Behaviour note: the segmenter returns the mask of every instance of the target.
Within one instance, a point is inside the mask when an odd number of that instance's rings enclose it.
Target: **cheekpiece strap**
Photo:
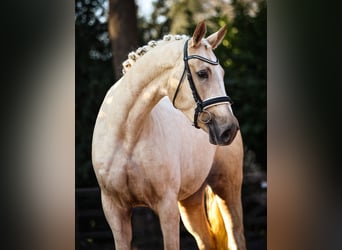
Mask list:
[[[215,62],[204,57],[198,55],[194,55],[188,56],[188,41],[191,39],[187,39],[184,45],[184,54],[183,52],[184,57],[183,58],[185,67],[180,81],[173,99],[173,104],[178,93],[180,84],[182,81],[184,77],[184,73],[186,72],[190,87],[192,91],[193,97],[195,101],[197,106],[196,105],[194,116],[194,123],[193,125],[197,128],[199,128],[197,120],[198,120],[198,115],[206,109],[212,106],[221,104],[225,103],[229,103],[232,104],[231,98],[228,96],[223,96],[210,98],[203,101],[202,100],[199,95],[193,80],[188,61],[192,59],[197,59],[203,61],[212,65],[219,65],[219,60],[216,58]]]

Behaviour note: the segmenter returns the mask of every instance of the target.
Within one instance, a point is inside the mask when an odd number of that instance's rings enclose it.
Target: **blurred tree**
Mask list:
[[[126,57],[129,50],[134,48],[137,43],[136,24],[136,8],[134,0],[124,1],[111,1],[111,7],[108,0],[76,0],[75,4],[75,8],[76,70],[76,160],[76,186],[95,186],[97,183],[92,169],[91,158],[91,143],[93,128],[97,114],[99,108],[106,92],[114,82],[114,76],[121,77],[121,63]],[[116,64],[116,71],[113,75],[113,60]],[[112,15],[111,22],[108,22],[108,15]],[[112,43],[108,31],[111,31]],[[113,48],[113,54],[112,52],[111,43]]]
[[[122,75],[122,62],[127,58],[127,54],[132,50],[136,48],[137,44],[137,23],[136,6],[134,0],[109,0],[109,17],[108,24],[109,34],[112,46],[113,58],[113,65],[116,79],[119,79]]]
[[[148,40],[161,38],[164,34],[173,33],[191,34],[195,27],[196,23],[202,20],[207,20],[208,34],[216,31],[221,26],[228,24],[228,31],[222,45],[215,52],[226,72],[225,79],[227,91],[235,101],[234,110],[240,122],[242,132],[246,149],[255,152],[257,162],[266,170],[266,74],[267,70],[266,59],[267,48],[266,23],[267,19],[266,0],[214,0],[210,1],[198,0],[178,0],[174,1],[168,0],[159,0],[154,3],[154,11],[152,14],[151,20],[141,19],[140,29],[144,40],[140,43],[146,43]]]
[[[153,11],[150,18],[149,17],[141,16],[140,15],[138,25],[139,39],[140,37],[139,44],[142,45],[151,40],[157,40],[161,38],[165,34],[170,33],[170,24],[171,20],[166,16],[169,11],[169,7],[166,3],[167,0],[157,0],[152,3],[153,7]]]
[[[234,9],[234,19],[229,25],[228,33],[221,47],[217,52],[226,70],[225,82],[227,83],[227,90],[233,97],[235,101],[234,110],[239,119],[242,133],[247,149],[255,152],[257,162],[266,170],[267,152],[266,153],[267,137],[266,117],[267,111],[267,11],[266,1],[261,0],[257,1],[239,1],[235,0],[231,2]]]
[[[144,17],[139,17],[137,37],[122,55],[123,59],[117,59],[118,68],[116,73],[121,75],[121,64],[126,58],[129,51],[135,48],[132,44],[143,45],[152,39],[156,40],[168,33],[178,33],[191,34],[198,20],[207,19],[208,34],[215,31],[224,24],[228,24],[228,32],[222,44],[215,52],[226,72],[225,79],[227,91],[234,101],[234,110],[240,122],[246,148],[255,152],[257,162],[266,168],[266,46],[266,0],[241,0],[237,1],[217,0],[210,1],[156,0],[153,3],[154,10],[150,18]],[[114,78],[112,62],[117,55],[112,53],[108,28],[109,2],[105,0],[76,0],[76,18],[75,23],[76,39],[76,162],[78,167],[76,171],[78,185],[85,185],[96,184],[91,165],[91,137],[98,109],[108,88],[114,83]],[[125,32],[121,37],[125,37],[130,31],[126,25],[120,25],[126,28],[120,32]],[[135,5],[131,10],[130,19],[134,19]]]
[[[227,92],[235,102],[233,106],[235,113],[239,120],[246,149],[245,170],[251,172],[249,167],[259,165],[266,171],[266,44],[266,0],[213,0],[209,1],[199,0],[153,0],[154,9],[151,17],[138,17],[138,31],[136,39],[130,42],[125,51],[121,53],[122,59],[118,56],[121,50],[117,53],[111,46],[111,39],[115,36],[109,33],[121,32],[119,37],[123,39],[133,31],[123,21],[110,32],[109,15],[110,11],[109,0],[76,0],[75,20],[76,58],[76,179],[76,187],[93,187],[97,185],[91,161],[91,140],[96,117],[105,93],[121,74],[121,64],[126,58],[129,51],[137,47],[133,44],[140,45],[146,44],[150,40],[156,40],[162,38],[164,34],[175,33],[191,34],[196,24],[203,19],[207,19],[208,34],[216,31],[221,26],[228,23],[228,32],[222,43],[215,52],[225,70],[225,80]],[[253,202],[249,204],[244,203],[244,212],[252,215],[244,217],[247,223],[246,232],[258,239],[265,236],[266,224],[259,225],[248,221],[250,216],[254,220],[261,220],[253,209],[261,211],[254,199],[246,194],[266,193],[260,187],[260,182],[253,185],[248,184],[248,189],[244,189],[244,197]],[[119,7],[112,7],[113,15],[124,14],[134,23],[136,9],[135,5],[124,13],[118,13]],[[132,4],[133,0],[126,1],[112,0],[117,4]],[[113,69],[114,59],[118,65],[114,76]],[[262,249],[250,247],[248,249]]]
[[[113,69],[111,62],[112,55],[108,33],[107,19],[108,9],[108,2],[104,0],[91,1],[89,0],[76,0],[75,21],[75,69],[76,73],[75,77],[76,91],[75,101],[76,109],[76,127],[75,131],[76,137],[76,153],[75,151],[76,163],[75,178],[77,187],[94,186],[97,184],[92,168],[91,159],[91,142],[93,129],[98,110],[104,96],[109,87],[114,81]]]
[[[189,33],[189,28],[193,29],[193,25],[189,24],[196,24],[203,20],[207,20],[207,26],[214,28],[217,24],[211,23],[210,18],[221,15],[233,18],[232,5],[228,4],[226,0],[213,0],[209,1],[205,0],[187,0],[189,1],[181,0],[173,1],[169,0],[170,8],[168,15],[168,17],[172,20],[171,25],[171,33]]]

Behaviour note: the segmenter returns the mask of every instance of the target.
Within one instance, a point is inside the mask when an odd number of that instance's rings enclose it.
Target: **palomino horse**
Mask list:
[[[167,35],[160,41],[152,41],[147,45],[129,54],[129,59],[124,64],[124,76],[107,92],[97,118],[93,136],[92,155],[93,164],[97,179],[100,186],[103,209],[114,236],[116,249],[124,250],[131,248],[132,233],[131,222],[132,209],[136,206],[148,206],[158,214],[163,235],[164,250],[179,249],[179,231],[180,215],[186,228],[195,238],[199,249],[246,249],[243,228],[241,196],[243,148],[238,122],[232,112],[230,99],[226,94],[223,79],[224,72],[213,52],[225,36],[226,26],[205,39],[206,27],[203,21],[197,26],[192,37]],[[198,129],[191,127],[191,121]]]

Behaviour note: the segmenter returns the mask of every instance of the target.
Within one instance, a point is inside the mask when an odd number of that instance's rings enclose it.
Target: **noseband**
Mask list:
[[[206,109],[212,106],[221,104],[230,103],[231,105],[232,101],[229,96],[222,96],[209,98],[202,101],[199,95],[193,80],[188,61],[192,59],[197,59],[203,61],[212,65],[219,65],[219,60],[213,61],[198,55],[192,55],[188,56],[188,43],[189,39],[185,42],[184,49],[184,58],[183,56],[184,64],[184,70],[178,84],[173,100],[173,104],[175,107],[175,101],[179,91],[181,83],[182,83],[186,72],[189,83],[190,87],[192,91],[193,97],[197,105],[195,109],[194,118],[194,123],[193,125],[197,128],[199,128],[197,120],[198,120],[198,115],[203,112],[207,112],[210,116],[210,113]],[[209,122],[209,120],[205,122]]]

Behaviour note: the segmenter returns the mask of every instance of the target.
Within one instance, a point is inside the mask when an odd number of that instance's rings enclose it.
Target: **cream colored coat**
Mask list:
[[[190,122],[193,117],[194,102],[188,84],[184,81],[175,105],[178,109],[174,108],[170,101],[173,97],[183,68],[182,56],[184,39],[170,41],[163,41],[139,58],[130,70],[107,92],[97,118],[93,136],[92,155],[94,169],[101,191],[103,209],[114,236],[116,249],[130,249],[132,236],[131,217],[132,208],[136,206],[148,206],[158,214],[164,239],[164,249],[179,249],[179,220],[180,214],[186,227],[195,238],[200,249],[245,249],[245,242],[243,232],[241,195],[243,149],[239,131],[230,146],[217,146],[209,143],[206,124],[201,124],[201,130],[195,129]],[[215,58],[212,50],[224,39],[225,27],[204,40],[205,25],[203,21],[197,27],[191,40],[188,54],[198,54],[211,59]],[[206,87],[197,85],[200,94],[205,98],[226,93],[223,86],[223,73],[221,67],[204,65],[202,61],[193,60],[190,66],[193,72],[204,67],[209,67],[211,80],[216,83]],[[220,105],[209,108],[214,117],[223,122],[234,122],[234,117],[229,105]],[[206,192],[207,212],[204,205],[204,192]]]

